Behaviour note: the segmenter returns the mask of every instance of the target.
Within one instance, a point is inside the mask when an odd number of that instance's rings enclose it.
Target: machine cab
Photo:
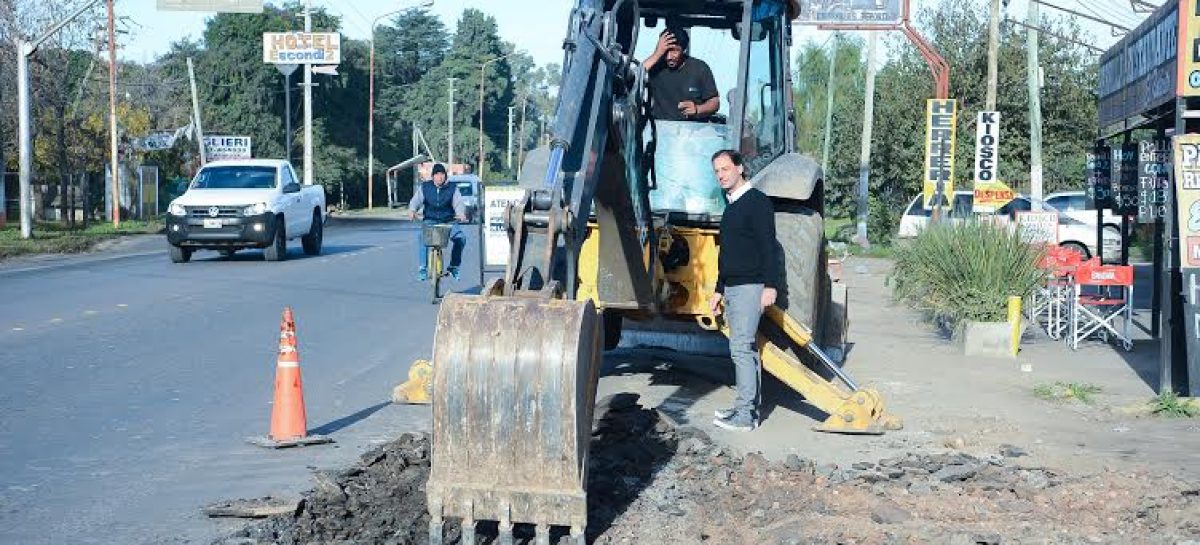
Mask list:
[[[695,101],[707,99],[704,80],[710,77],[720,100],[715,114],[681,119],[677,115],[661,120],[652,113],[645,122],[642,140],[653,153],[655,187],[650,193],[650,207],[656,212],[684,212],[690,215],[720,216],[725,203],[707,158],[720,149],[733,149],[742,153],[750,177],[794,147],[788,50],[790,38],[790,2],[783,0],[720,1],[650,0],[640,3],[640,24],[635,34],[634,58],[641,60],[651,59],[663,30],[680,28],[687,34],[683,58],[670,67],[665,57],[647,68],[648,112],[661,112],[679,105],[662,103],[683,96]],[[670,85],[684,81],[688,88],[655,95],[656,88],[661,90],[660,77]]]

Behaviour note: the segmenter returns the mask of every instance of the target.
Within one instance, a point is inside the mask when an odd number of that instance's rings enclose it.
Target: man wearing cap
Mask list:
[[[423,182],[409,202],[410,217],[415,221],[419,212],[423,212],[423,223],[427,224],[459,222],[466,222],[465,210],[462,197],[456,186],[447,184],[447,174],[445,166],[437,162],[432,169],[432,180]],[[459,268],[466,240],[465,235],[458,225],[452,225],[450,238],[452,245],[450,265],[447,270],[455,279],[459,279]],[[428,279],[428,273],[425,262],[426,252],[421,230],[417,230],[417,243],[416,248],[419,280],[424,281]]]
[[[671,121],[704,121],[719,110],[720,104],[719,95],[711,69],[702,60],[689,56],[689,36],[686,30],[677,26],[668,26],[660,35],[655,51],[642,63],[649,75],[648,84],[651,94],[651,114],[656,120]]]

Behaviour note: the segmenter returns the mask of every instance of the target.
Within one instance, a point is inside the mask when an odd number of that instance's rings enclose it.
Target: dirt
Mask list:
[[[700,429],[678,426],[655,410],[642,408],[631,393],[600,402],[589,464],[589,544],[671,543],[676,544],[944,544],[1111,543],[1172,544],[1200,539],[1200,486],[1167,475],[1135,471],[1106,471],[1079,475],[1021,464],[1027,453],[1020,445],[1005,445],[994,454],[981,457],[951,450],[929,450],[844,466],[817,463],[794,455],[781,462],[770,462],[756,453],[741,456],[714,442]],[[305,494],[295,513],[256,523],[218,542],[222,545],[271,543],[422,544],[429,540],[424,485],[430,468],[428,437],[408,434],[363,456],[358,465],[342,471],[316,473],[317,486]],[[480,524],[481,543],[493,543],[496,526]],[[446,543],[458,543],[456,520],[447,524]],[[518,525],[518,544],[532,537],[531,529]]]

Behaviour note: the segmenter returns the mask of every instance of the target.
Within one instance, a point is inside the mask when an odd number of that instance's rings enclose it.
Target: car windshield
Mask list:
[[[468,197],[473,195],[473,190],[471,182],[457,182],[456,184],[458,189],[461,196]]]
[[[276,184],[276,168],[269,166],[222,166],[218,167],[210,167],[202,169],[190,189],[265,189],[274,188]]]

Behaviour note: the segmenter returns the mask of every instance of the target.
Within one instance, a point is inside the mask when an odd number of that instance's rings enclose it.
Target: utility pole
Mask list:
[[[517,177],[519,180],[523,165],[524,140],[525,132],[525,125],[527,108],[528,90],[527,90],[522,99],[522,106],[520,126],[518,131],[519,135],[518,139],[518,154]]]
[[[29,57],[34,51],[33,45],[18,38],[18,64],[17,68],[18,84],[19,136],[20,140],[19,151],[19,185],[21,237],[27,239],[32,237],[32,196],[31,192],[32,176],[32,140],[30,122],[30,102]]]
[[[825,125],[822,160],[822,170],[825,176],[828,177],[829,165],[829,160],[831,149],[832,120],[833,116],[834,84],[836,60],[839,33],[835,32],[832,42],[832,46],[830,51],[829,68],[827,83],[827,107]]]
[[[290,77],[294,71],[299,67],[295,64],[275,64],[276,68],[281,72],[284,77],[284,86],[285,108],[284,118],[285,126],[285,137],[286,159],[290,164],[292,156],[292,142],[293,138],[291,126],[291,108],[290,96],[291,92]]]
[[[193,60],[189,56],[187,63],[193,110],[193,125],[195,129],[199,151],[200,160],[201,166],[207,162],[201,118],[201,113],[199,107],[197,89],[194,73]]]
[[[457,78],[449,77],[449,100],[448,129],[448,142],[447,165],[454,165],[454,118],[455,112],[454,83]]]
[[[874,93],[876,69],[875,63],[877,46],[877,35],[875,31],[868,31],[867,69],[865,88],[864,114],[860,155],[858,196],[857,235],[858,243],[863,247],[869,247],[867,228],[867,222],[869,215],[869,202],[868,195],[872,133],[873,128]]]
[[[1029,99],[1030,135],[1030,148],[1031,152],[1030,169],[1030,179],[1033,210],[1038,211],[1042,210],[1043,189],[1042,172],[1042,121],[1040,99],[1040,69],[1038,51],[1039,47],[1038,32],[1036,28],[1039,24],[1038,2],[1029,2],[1027,15],[1029,28],[1028,30],[1027,71]]]
[[[304,74],[304,136],[305,140],[304,147],[304,172],[303,176],[305,185],[312,185],[313,181],[312,103],[312,65],[306,62],[303,66]],[[311,33],[311,0],[305,0],[304,15],[304,33]],[[343,196],[344,200],[344,191],[342,191]]]
[[[989,35],[987,65],[987,84],[985,110],[995,112],[998,80],[998,51],[1000,8],[1000,0],[990,0]]]
[[[511,173],[512,168],[513,150],[513,139],[514,117],[514,110],[515,106],[508,106],[508,132],[507,155],[507,167]]]
[[[112,192],[113,199],[112,214],[113,227],[119,227],[120,221],[120,201],[118,159],[117,120],[116,109],[116,75],[117,65],[115,31],[114,0],[107,0],[108,35],[109,59],[110,64],[109,75],[109,96],[110,138],[110,167],[113,181]]]

